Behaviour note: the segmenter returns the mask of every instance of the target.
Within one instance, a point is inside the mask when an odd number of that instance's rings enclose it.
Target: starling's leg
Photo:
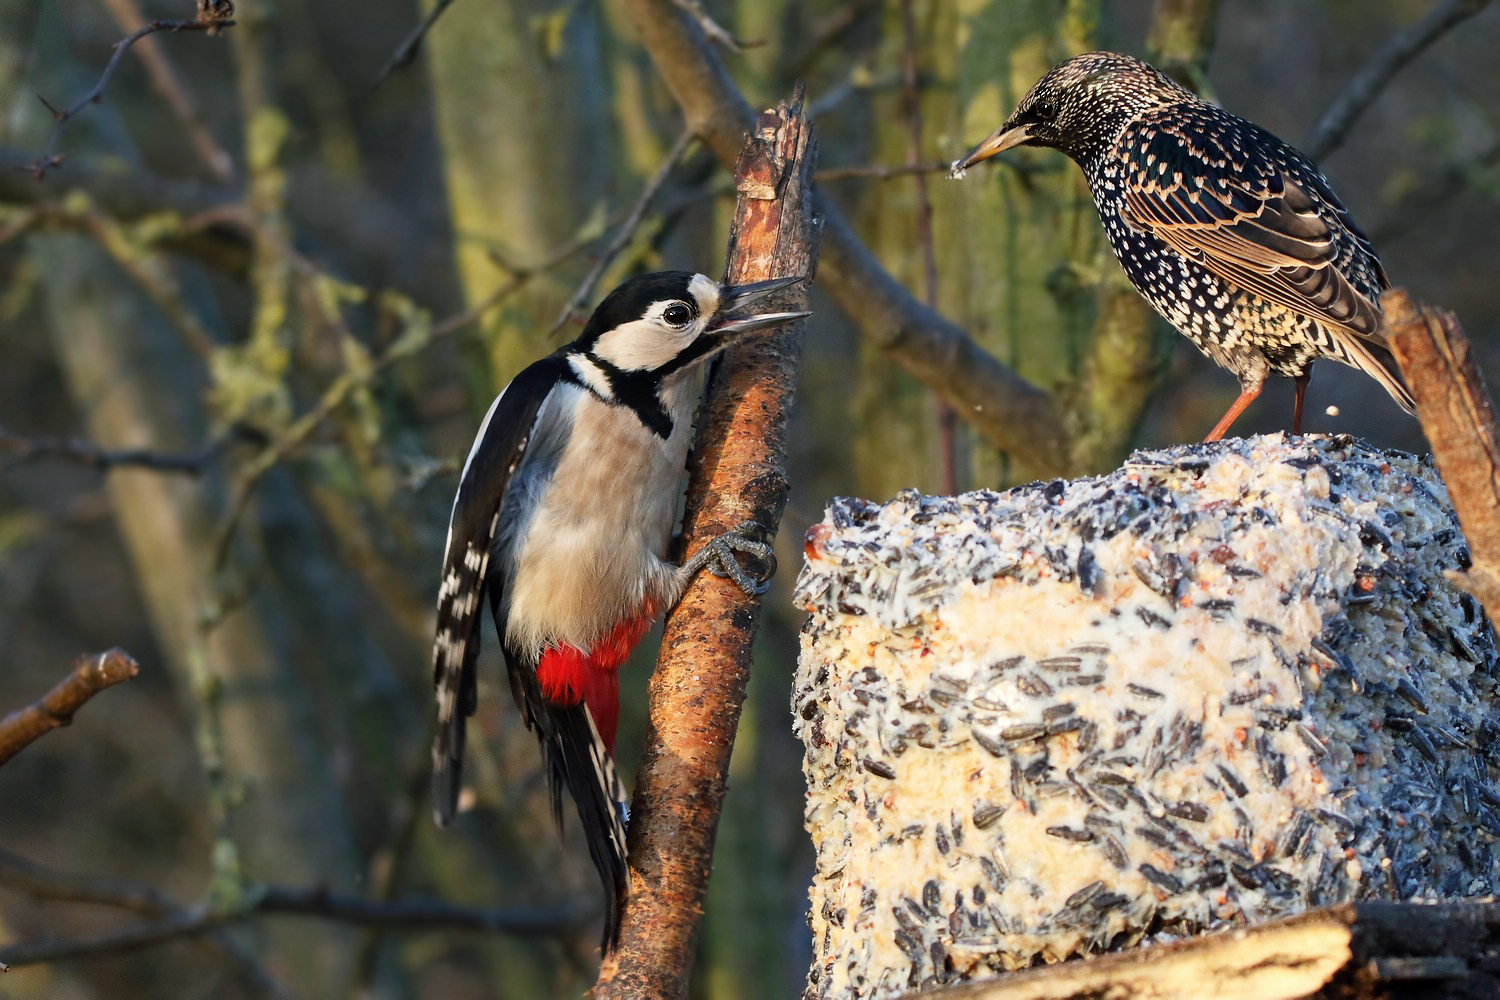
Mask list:
[[[1218,423],[1204,440],[1204,443],[1220,440],[1233,422],[1244,410],[1261,393],[1262,385],[1257,385],[1253,387],[1242,387],[1241,393]]]
[[[1302,423],[1305,395],[1310,379],[1310,369],[1294,376],[1294,412],[1292,428],[1293,435],[1300,435],[1302,431]]]

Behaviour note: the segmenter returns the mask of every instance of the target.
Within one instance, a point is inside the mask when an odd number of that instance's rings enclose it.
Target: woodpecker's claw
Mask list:
[[[777,568],[777,562],[771,545],[763,540],[768,530],[755,521],[746,521],[709,541],[686,565],[693,572],[705,567],[718,576],[730,579],[748,596],[759,596],[766,593]],[[766,572],[753,577],[740,564],[734,553],[745,553],[760,561]]]

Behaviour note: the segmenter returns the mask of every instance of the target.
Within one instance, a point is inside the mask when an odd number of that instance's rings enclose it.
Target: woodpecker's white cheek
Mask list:
[[[653,320],[643,319],[621,325],[603,334],[594,345],[592,354],[624,371],[655,370],[665,365],[695,339],[696,324],[688,330],[675,330]]]
[[[696,274],[689,283],[689,292],[698,304],[700,315],[706,317],[711,317],[716,313],[720,300],[720,285],[715,281],[701,274]]]

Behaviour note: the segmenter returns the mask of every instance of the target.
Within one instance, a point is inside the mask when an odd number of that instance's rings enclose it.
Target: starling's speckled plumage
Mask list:
[[[1328,357],[1371,374],[1409,412],[1413,403],[1379,331],[1379,293],[1390,285],[1370,243],[1354,223],[1320,171],[1307,157],[1265,130],[1198,97],[1147,64],[1129,56],[1101,52],[1077,56],[1057,66],[1036,83],[1002,127],[954,165],[955,175],[974,163],[1021,144],[1057,147],[1082,167],[1111,246],[1135,287],[1153,307],[1215,362],[1238,376],[1242,393],[1207,439],[1216,440],[1259,392],[1270,373],[1292,376],[1297,384],[1294,432],[1300,432],[1303,393],[1313,360]]]

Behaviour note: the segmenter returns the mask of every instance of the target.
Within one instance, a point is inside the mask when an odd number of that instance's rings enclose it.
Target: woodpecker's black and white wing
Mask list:
[[[553,354],[530,365],[517,376],[492,403],[464,465],[451,516],[439,594],[433,664],[438,710],[437,730],[433,749],[435,817],[440,826],[448,824],[457,809],[467,718],[475,712],[477,698],[475,664],[480,645],[479,615],[485,590],[504,586],[497,574],[490,573],[490,561],[505,492],[532,439],[545,398],[567,377],[566,362]]]

